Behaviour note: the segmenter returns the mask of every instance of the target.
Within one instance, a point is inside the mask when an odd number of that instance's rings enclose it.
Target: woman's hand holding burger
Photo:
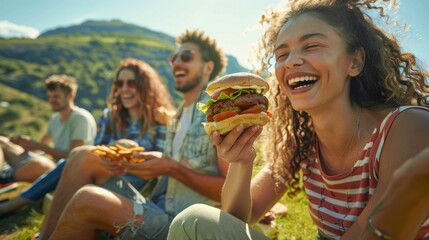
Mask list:
[[[256,156],[256,151],[253,145],[255,141],[262,131],[262,127],[259,125],[254,125],[250,127],[245,129],[243,125],[240,124],[227,134],[228,135],[223,136],[217,131],[213,132],[210,136],[210,140],[212,144],[216,146],[217,150],[218,157],[229,163],[239,163],[252,164]]]
[[[211,143],[217,147],[218,157],[230,163],[239,163],[252,164],[256,156],[256,152],[253,144],[262,131],[262,126],[269,122],[272,114],[267,111],[268,107],[268,100],[263,94],[267,92],[269,88],[268,83],[262,78],[257,75],[249,73],[236,73],[221,77],[208,84],[206,91],[211,97],[206,104],[198,104],[197,108],[205,113],[207,122],[203,123],[206,131],[210,136]]]
[[[245,128],[255,125],[264,125],[270,121],[271,117],[271,113],[267,112],[268,106],[268,100],[263,94],[268,91],[269,85],[264,79],[257,75],[250,73],[234,73],[219,78],[208,84],[206,91],[212,98],[205,104],[198,104],[197,108],[205,113],[207,122],[203,124],[205,129],[209,135],[214,131],[219,131],[220,135],[225,135],[237,126],[241,124]]]

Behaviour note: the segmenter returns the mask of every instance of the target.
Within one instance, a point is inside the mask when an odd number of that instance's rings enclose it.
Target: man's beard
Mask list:
[[[183,93],[185,93],[193,89],[201,83],[202,79],[201,75],[199,75],[197,76],[189,82],[187,82],[180,86],[175,85],[175,89]]]
[[[68,107],[67,104],[64,104],[64,105],[53,107],[51,106],[52,111],[55,112],[59,112],[67,108]]]

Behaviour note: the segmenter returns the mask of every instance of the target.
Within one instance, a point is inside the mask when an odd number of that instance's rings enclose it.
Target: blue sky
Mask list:
[[[276,0],[162,0],[79,0],[65,0],[61,1],[47,0],[0,0],[0,23],[6,21],[23,26],[27,26],[42,32],[58,27],[62,27],[77,24],[89,19],[104,20],[119,19],[126,22],[135,24],[176,36],[188,28],[197,28],[203,30],[209,35],[217,39],[219,45],[229,54],[236,56],[242,65],[250,66],[248,59],[252,48],[262,32],[257,21],[258,17],[268,8],[276,8],[282,5],[284,1]],[[414,52],[423,63],[427,70],[429,63],[429,29],[426,13],[429,8],[429,0],[401,0],[399,10],[393,17],[401,23],[406,23],[410,25],[410,31],[404,31],[398,28],[394,29],[406,50]],[[3,28],[0,24],[0,33]]]

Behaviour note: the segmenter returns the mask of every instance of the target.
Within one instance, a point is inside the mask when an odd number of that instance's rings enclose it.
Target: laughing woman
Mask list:
[[[119,143],[123,145],[142,146],[149,151],[162,151],[165,135],[167,122],[174,115],[175,111],[171,102],[171,98],[169,93],[155,69],[145,62],[134,58],[128,58],[121,61],[119,68],[115,73],[115,78],[108,99],[108,107],[103,112],[98,122],[98,129],[94,143],[96,145],[108,145]],[[18,197],[0,205],[0,214],[10,213],[19,208],[30,203],[41,199],[45,194],[54,190],[61,176],[66,160],[58,164],[55,169],[42,176],[38,179],[26,190]],[[95,166],[99,165],[100,159],[89,151],[94,147],[90,146],[86,146],[74,149],[69,155],[66,162],[83,162],[89,165]],[[144,181],[132,175],[128,174],[124,177],[133,184],[136,188],[140,188],[144,185]],[[89,171],[92,167],[88,166],[81,171]]]
[[[374,0],[300,0],[288,2],[290,8],[283,12],[273,12],[264,16],[261,21],[271,25],[263,38],[263,69],[267,68],[269,60],[273,55],[275,62],[275,78],[271,93],[274,116],[266,134],[269,138],[267,146],[262,150],[267,166],[252,180],[252,164],[256,155],[253,144],[263,129],[258,125],[244,130],[241,125],[224,137],[217,132],[211,134],[211,140],[217,147],[219,157],[231,163],[222,194],[222,211],[202,205],[191,206],[176,217],[171,226],[169,239],[268,239],[246,225],[257,222],[286,192],[293,196],[299,191],[300,171],[303,175],[304,189],[308,198],[311,217],[318,230],[318,239],[422,239],[429,238],[428,206],[429,202],[427,190],[416,194],[421,188],[411,184],[401,188],[402,194],[393,191],[390,182],[398,177],[414,178],[412,172],[398,174],[397,170],[405,163],[429,161],[428,154],[417,155],[429,146],[428,73],[417,67],[414,55],[402,52],[397,41],[373,23],[367,13],[376,10],[384,17],[384,9]],[[407,215],[392,216],[394,206],[404,206],[402,199],[383,196],[390,193],[415,200],[413,205],[408,204]],[[377,211],[373,209],[383,200],[389,200],[391,210]],[[396,229],[388,226],[395,222],[401,224]]]

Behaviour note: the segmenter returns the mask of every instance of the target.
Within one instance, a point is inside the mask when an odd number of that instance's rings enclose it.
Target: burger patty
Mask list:
[[[217,102],[210,106],[206,113],[206,118],[208,122],[210,122],[214,121],[213,118],[214,115],[220,113],[223,109],[233,107],[238,107],[242,110],[244,110],[256,105],[262,105],[266,107],[267,109],[268,105],[268,99],[264,96],[259,94],[255,94],[249,93],[251,94],[245,94],[241,95],[235,99],[230,99],[217,101]]]

